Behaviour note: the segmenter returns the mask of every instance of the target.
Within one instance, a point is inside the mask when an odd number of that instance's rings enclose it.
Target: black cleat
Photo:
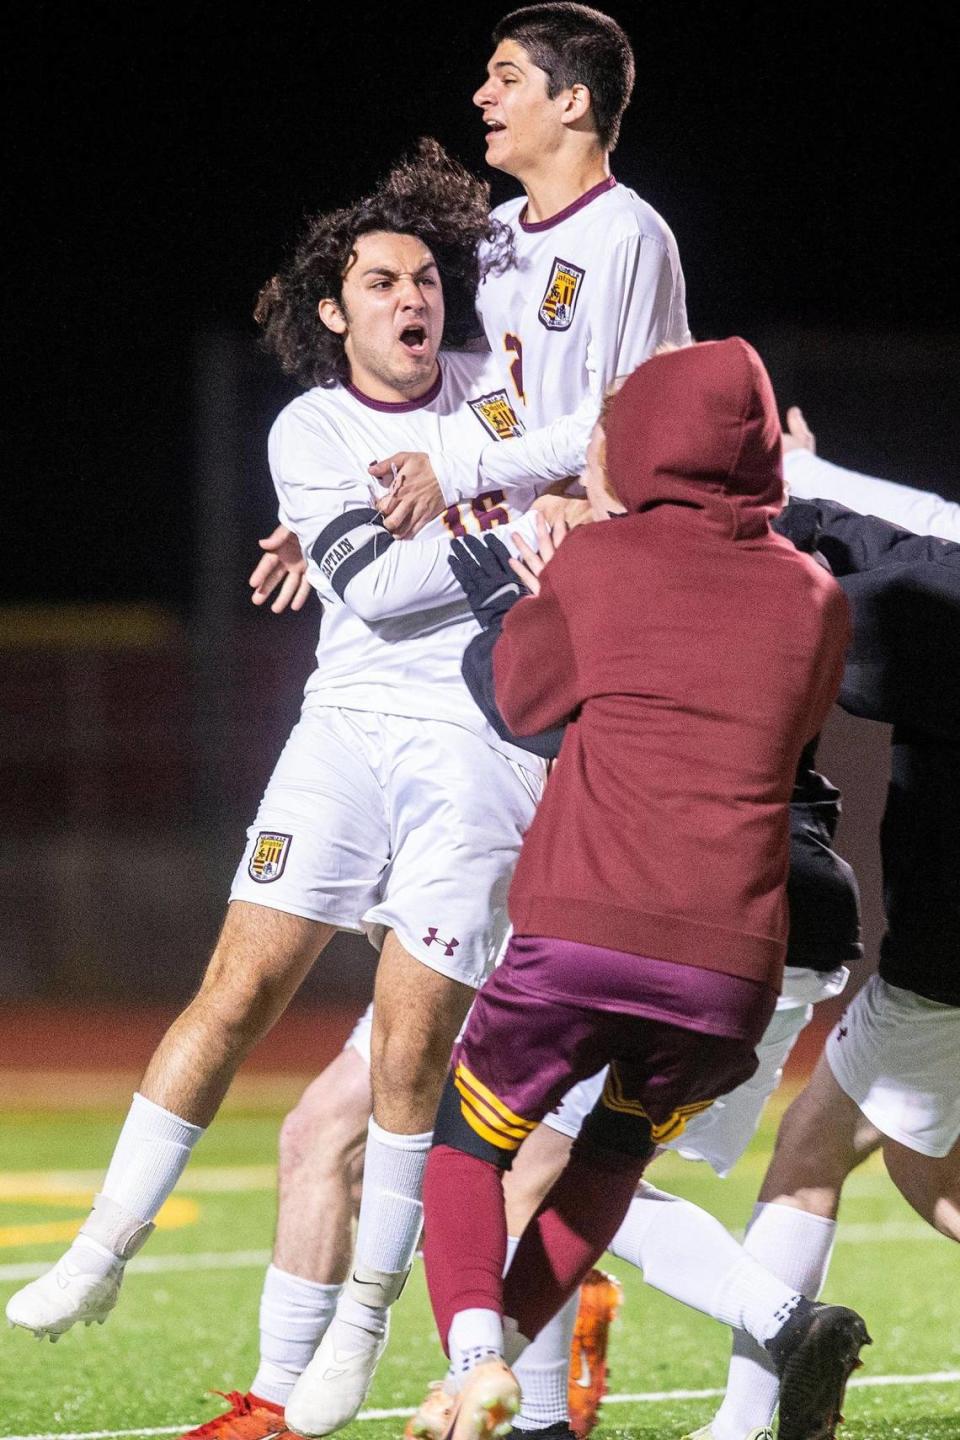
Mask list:
[[[522,1429],[514,1427],[509,1433],[505,1440],[576,1440],[575,1434],[567,1421],[558,1421],[548,1426],[531,1429]]]
[[[781,1330],[766,1346],[776,1365],[780,1378],[778,1440],[834,1440],[837,1425],[842,1420],[841,1409],[847,1382],[851,1372],[862,1364],[858,1356],[863,1345],[872,1343],[862,1317],[856,1312],[845,1307],[803,1301]]]

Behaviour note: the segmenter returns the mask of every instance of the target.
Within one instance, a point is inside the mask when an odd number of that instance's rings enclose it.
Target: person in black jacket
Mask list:
[[[779,527],[796,543],[824,555],[851,601],[855,627],[838,703],[851,714],[893,725],[891,777],[880,836],[886,924],[879,965],[834,1027],[808,1085],[785,1114],[745,1246],[754,1257],[806,1294],[816,1293],[826,1274],[842,1188],[849,1173],[878,1148],[891,1178],[918,1214],[950,1239],[960,1240],[960,1087],[956,1058],[960,1037],[960,830],[957,825],[960,767],[960,545],[907,531],[828,501],[791,501]],[[736,1335],[724,1402],[715,1418],[698,1436],[744,1435],[773,1416],[777,1381],[762,1350],[747,1336]]]

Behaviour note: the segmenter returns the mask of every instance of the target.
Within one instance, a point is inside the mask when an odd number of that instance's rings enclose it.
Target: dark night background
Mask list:
[[[333,6],[305,0],[253,5],[88,3],[33,3],[7,12],[8,172],[4,471],[10,529],[0,576],[0,599],[157,600],[189,609],[193,542],[193,361],[196,334],[212,328],[254,332],[248,317],[258,288],[283,256],[303,215],[361,191],[419,133],[432,133],[479,171],[483,135],[470,99],[487,58],[489,30],[503,6]],[[956,247],[949,111],[955,89],[956,27],[945,7],[650,1],[609,6],[636,43],[639,80],[613,169],[664,213],[680,241],[693,331],[703,338],[737,331],[757,340],[770,326],[880,336],[895,350],[902,336],[945,355],[959,326],[952,302]],[[811,411],[809,395],[780,396],[806,402],[825,455],[907,477],[952,491],[955,370],[925,391],[930,417],[913,417],[909,443],[884,397],[874,417],[855,373],[834,414]],[[272,518],[272,498],[261,458],[268,415],[252,442],[260,481],[251,486],[249,542]],[[852,435],[836,421],[866,402]],[[511,181],[493,176],[495,201],[516,192]],[[873,421],[887,428],[881,454],[872,442]],[[932,451],[917,455],[916,433],[930,436]]]

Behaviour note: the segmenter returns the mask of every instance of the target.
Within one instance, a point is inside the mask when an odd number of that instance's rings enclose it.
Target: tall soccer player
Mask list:
[[[646,201],[611,175],[610,160],[634,83],[635,63],[628,37],[614,19],[584,5],[550,2],[514,11],[496,25],[486,79],[473,97],[486,127],[486,163],[518,180],[525,193],[494,210],[494,217],[512,234],[515,264],[487,272],[478,289],[477,306],[489,346],[526,433],[489,446],[479,456],[405,452],[384,457],[372,472],[384,479],[398,465],[406,479],[404,489],[383,505],[392,526],[404,533],[456,495],[466,495],[530,475],[557,482],[581,474],[590,434],[608,388],[618,375],[627,375],[662,343],[689,343],[683,277],[676,242],[667,224]]]

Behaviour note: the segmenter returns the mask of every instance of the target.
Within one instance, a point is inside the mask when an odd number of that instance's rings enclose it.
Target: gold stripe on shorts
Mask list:
[[[516,1150],[535,1127],[535,1123],[518,1116],[481,1082],[460,1061],[454,1073],[454,1084],[461,1097],[461,1113],[471,1128],[485,1140],[501,1149]]]
[[[650,1123],[652,1140],[660,1144],[675,1139],[685,1130],[687,1122],[695,1115],[708,1109],[713,1104],[713,1098],[679,1107],[660,1124],[654,1123],[641,1103],[626,1096],[615,1063],[611,1063],[601,1097],[603,1105],[618,1113],[634,1115],[645,1119]]]

